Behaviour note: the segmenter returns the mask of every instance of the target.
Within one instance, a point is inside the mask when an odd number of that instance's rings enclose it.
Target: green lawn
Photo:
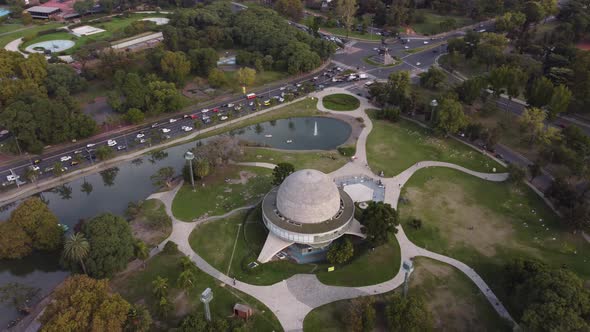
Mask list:
[[[64,25],[60,23],[49,23],[41,25],[33,25],[29,28],[25,30],[19,31],[15,31],[6,35],[0,36],[0,47],[3,48],[10,42],[14,40],[25,36],[32,35],[40,31],[51,29],[59,27],[63,27]]]
[[[590,279],[590,245],[579,235],[575,235],[561,223],[559,219],[533,191],[526,186],[507,183],[494,183],[479,179],[451,169],[434,168],[419,171],[414,175],[403,189],[401,203],[399,207],[400,217],[409,238],[418,246],[458,259],[475,269],[501,298],[505,296],[498,274],[503,265],[516,258],[534,258],[556,267],[565,266],[571,269],[583,278]],[[423,227],[417,231],[406,224],[413,217],[423,220]]]
[[[296,170],[305,169],[315,169],[325,173],[329,173],[338,169],[348,162],[348,159],[336,151],[294,151],[278,150],[266,148],[250,147],[245,147],[243,155],[240,160],[246,162],[266,162],[276,164],[283,162],[294,164]]]
[[[158,327],[152,326],[156,330],[168,330],[177,326],[184,315],[192,313],[204,314],[203,304],[199,301],[199,295],[205,288],[211,288],[214,295],[210,308],[213,317],[219,319],[231,319],[234,303],[244,303],[254,308],[255,313],[249,321],[243,326],[245,331],[282,331],[281,325],[269,309],[257,300],[245,294],[226,285],[220,285],[219,281],[199,270],[196,275],[196,281],[188,296],[182,293],[177,284],[178,277],[181,271],[180,259],[183,255],[179,252],[173,253],[162,252],[147,261],[146,269],[138,269],[129,273],[116,276],[111,282],[111,286],[125,298],[132,303],[143,303],[147,306],[155,320],[157,319],[155,308],[156,300],[152,293],[152,281],[158,276],[168,279],[169,289],[169,298],[174,300],[175,307],[171,316]]]
[[[150,199],[142,202],[141,208],[139,214],[130,223],[134,237],[142,240],[150,249],[158,245],[170,235],[172,231],[172,225],[171,218],[166,213],[164,205],[160,200]]]
[[[475,23],[472,19],[468,17],[448,15],[440,15],[430,10],[424,9],[416,9],[416,15],[424,15],[424,22],[419,23],[415,23],[411,25],[414,31],[420,34],[429,35],[437,34]],[[444,29],[441,25],[441,21],[442,22],[449,19],[455,20],[455,27],[446,27]]]
[[[373,119],[373,129],[368,137],[367,146],[367,155],[369,163],[374,170],[384,172],[387,177],[394,176],[398,174],[419,161],[440,161],[454,163],[476,171],[489,172],[495,167],[498,172],[504,171],[503,167],[480,152],[450,138],[446,139],[434,136],[429,130],[406,120],[401,120],[396,123]]]
[[[0,34],[8,33],[25,27],[24,25],[20,24],[0,24]]]
[[[322,100],[323,106],[330,110],[341,111],[351,111],[357,109],[360,105],[360,100],[357,98],[348,94],[332,94],[325,96]]]
[[[462,273],[451,266],[425,258],[416,258],[414,262],[414,270],[410,279],[409,290],[410,294],[419,296],[426,300],[427,307],[433,317],[435,331],[510,331],[508,325],[497,314],[485,297],[473,283]],[[308,332],[323,331],[343,331],[347,329],[346,317],[351,300],[344,300],[330,303],[313,310],[304,318],[304,331]],[[384,310],[393,294],[400,292],[400,287],[392,292],[373,296],[377,313],[376,330],[381,331],[389,330],[386,324]]]
[[[462,55],[458,55],[459,58],[457,62],[453,64],[450,63],[448,54],[444,54],[439,58],[439,62],[442,67],[452,70],[456,71],[468,78],[482,75],[487,74],[488,70],[485,65],[480,64],[473,58],[469,59],[465,59]]]
[[[289,74],[285,72],[271,71],[263,71],[256,73],[254,84],[249,88],[256,87],[260,86],[287,78]],[[236,76],[236,71],[225,71],[224,73],[229,87],[236,91],[241,91],[242,89],[241,85],[238,82]]]
[[[246,267],[249,263],[255,261],[264,244],[268,232],[262,222],[261,212],[259,207],[247,212],[241,212],[223,220],[219,220],[204,224],[194,230],[189,239],[192,248],[208,262],[219,270],[247,283],[266,285],[273,284],[288,278],[296,273],[317,273],[319,279],[325,284],[343,286],[364,286],[379,283],[393,278],[399,269],[400,265],[400,257],[399,246],[393,236],[388,244],[378,247],[373,252],[367,245],[361,244],[355,245],[355,256],[352,261],[342,266],[336,266],[334,272],[327,272],[327,268],[331,265],[326,262],[318,264],[298,264],[288,261],[273,261],[259,266],[253,269]]]
[[[373,66],[383,67],[385,68],[394,67],[403,63],[403,62],[398,60],[395,58],[394,57],[394,61],[392,64],[386,65],[380,63],[373,60],[372,61],[372,56],[367,56],[362,59],[365,63],[366,63]]]
[[[173,202],[172,209],[174,216],[180,220],[189,221],[206,215],[210,216],[221,215],[234,209],[259,201],[272,187],[271,182],[272,181],[271,170],[257,167],[249,167],[227,166],[226,167],[215,169],[212,175],[207,176],[204,181],[200,181],[196,182],[196,190],[194,193],[190,184],[186,184],[180,189]],[[239,183],[241,177],[240,172],[244,172],[242,179],[246,184]],[[225,179],[231,179],[233,183],[227,183]]]

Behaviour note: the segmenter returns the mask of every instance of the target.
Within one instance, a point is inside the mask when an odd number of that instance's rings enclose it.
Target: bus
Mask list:
[[[246,97],[248,100],[254,99],[256,98],[256,94],[254,93],[249,93],[251,94],[247,94]]]

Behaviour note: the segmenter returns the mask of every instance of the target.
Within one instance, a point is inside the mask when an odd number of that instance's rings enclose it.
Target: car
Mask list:
[[[298,88],[302,86],[302,84],[301,83],[297,83],[296,86]]]
[[[265,106],[269,106],[271,103],[271,101],[269,100],[265,100],[264,103]]]
[[[254,106],[254,102],[250,102],[248,105],[251,107]]]
[[[160,130],[164,133],[169,133],[171,130],[167,128],[163,128]]]
[[[35,159],[33,162],[34,165],[37,165],[41,163],[42,159]]]
[[[428,41],[424,41],[423,44],[426,45],[430,43]]]
[[[228,106],[226,107],[231,108],[235,106],[233,103],[230,103],[226,105]]]
[[[60,159],[61,162],[65,162],[71,160],[72,158],[71,156],[67,155],[66,156],[62,156]]]
[[[192,131],[193,129],[192,127],[188,126],[182,126],[182,127],[181,129],[186,132]]]
[[[6,177],[7,181],[11,182],[13,181],[17,181],[15,180],[19,179],[19,176],[17,175],[11,174]]]
[[[416,66],[420,66],[421,64],[422,63],[418,62],[417,61]]]
[[[107,141],[107,145],[110,147],[116,146],[117,144],[116,140],[113,140],[111,139]]]
[[[140,139],[139,143],[142,144],[147,142],[147,139],[142,139],[144,138]]]
[[[379,48],[376,47],[372,49],[375,51],[379,51]]]
[[[315,81],[319,79],[319,78],[320,77],[316,76],[314,77],[313,77],[312,81]]]
[[[281,103],[282,103],[286,100],[285,99],[281,97],[277,99],[279,100],[278,101]]]
[[[80,150],[75,150],[74,153],[75,155],[80,154],[84,151]]]
[[[54,170],[54,167],[52,166],[48,167],[47,166],[44,170],[45,173],[50,172]]]
[[[209,109],[203,109],[202,108],[201,113],[205,113],[209,112]]]
[[[95,146],[95,144],[94,143],[90,143],[85,146],[88,148],[90,148]]]
[[[72,160],[70,164],[71,166],[75,166],[79,164],[80,162],[77,160]]]
[[[405,44],[404,49],[409,49],[410,47],[406,45]]]
[[[177,121],[179,119],[174,118],[170,118],[172,119],[169,119],[169,123],[173,123]]]
[[[163,136],[163,139],[170,139],[171,137],[171,136],[167,134]]]
[[[144,138],[145,136],[146,135],[142,132],[141,132],[137,134],[136,137],[138,139]]]
[[[122,150],[126,149],[126,146],[124,145],[119,145],[118,147],[117,145],[117,150],[121,151]]]
[[[211,123],[212,120],[208,117],[205,118],[205,116],[202,120],[202,121],[204,124],[208,124]]]
[[[151,128],[155,128],[161,125],[162,124],[156,123],[155,123],[151,125]]]
[[[280,87],[280,91],[284,91],[286,88],[286,86],[282,86],[284,87]]]
[[[38,171],[40,170],[39,166],[32,165],[28,167],[30,168],[30,169],[34,171]]]
[[[221,115],[220,120],[224,121],[228,119],[228,117],[226,116],[222,116]]]

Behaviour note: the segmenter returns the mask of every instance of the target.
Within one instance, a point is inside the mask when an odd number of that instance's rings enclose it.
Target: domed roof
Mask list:
[[[329,176],[319,171],[310,169],[305,169],[293,173],[287,177],[279,187],[276,200],[277,208],[282,215],[291,220],[301,223],[319,223],[334,217],[340,208],[340,193],[336,185]]]

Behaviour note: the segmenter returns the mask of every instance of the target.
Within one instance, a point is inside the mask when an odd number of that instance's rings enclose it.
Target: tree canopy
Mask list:
[[[40,318],[41,327],[40,331],[47,332],[78,331],[123,331],[131,305],[118,294],[114,294],[109,290],[108,280],[96,280],[84,275],[76,275],[66,279],[52,294],[52,301],[48,304]]]
[[[293,165],[289,163],[279,163],[273,170],[273,185],[279,185],[284,181],[286,177],[293,173],[295,169]]]
[[[387,243],[390,234],[397,232],[396,226],[399,224],[397,212],[387,203],[371,201],[363,212],[360,221],[366,229],[367,239],[371,245],[377,246]]]
[[[398,294],[395,294],[390,301],[386,308],[386,316],[389,328],[393,331],[414,332],[419,332],[432,330],[433,322],[431,314],[422,298],[414,295],[403,297]]]
[[[86,260],[86,267],[89,275],[98,278],[111,277],[114,273],[123,269],[127,266],[128,261],[132,258],[134,253],[133,238],[129,224],[121,217],[113,215],[109,213],[105,213],[94,218],[86,222],[82,227],[82,232],[86,237],[90,245],[90,252]]]

